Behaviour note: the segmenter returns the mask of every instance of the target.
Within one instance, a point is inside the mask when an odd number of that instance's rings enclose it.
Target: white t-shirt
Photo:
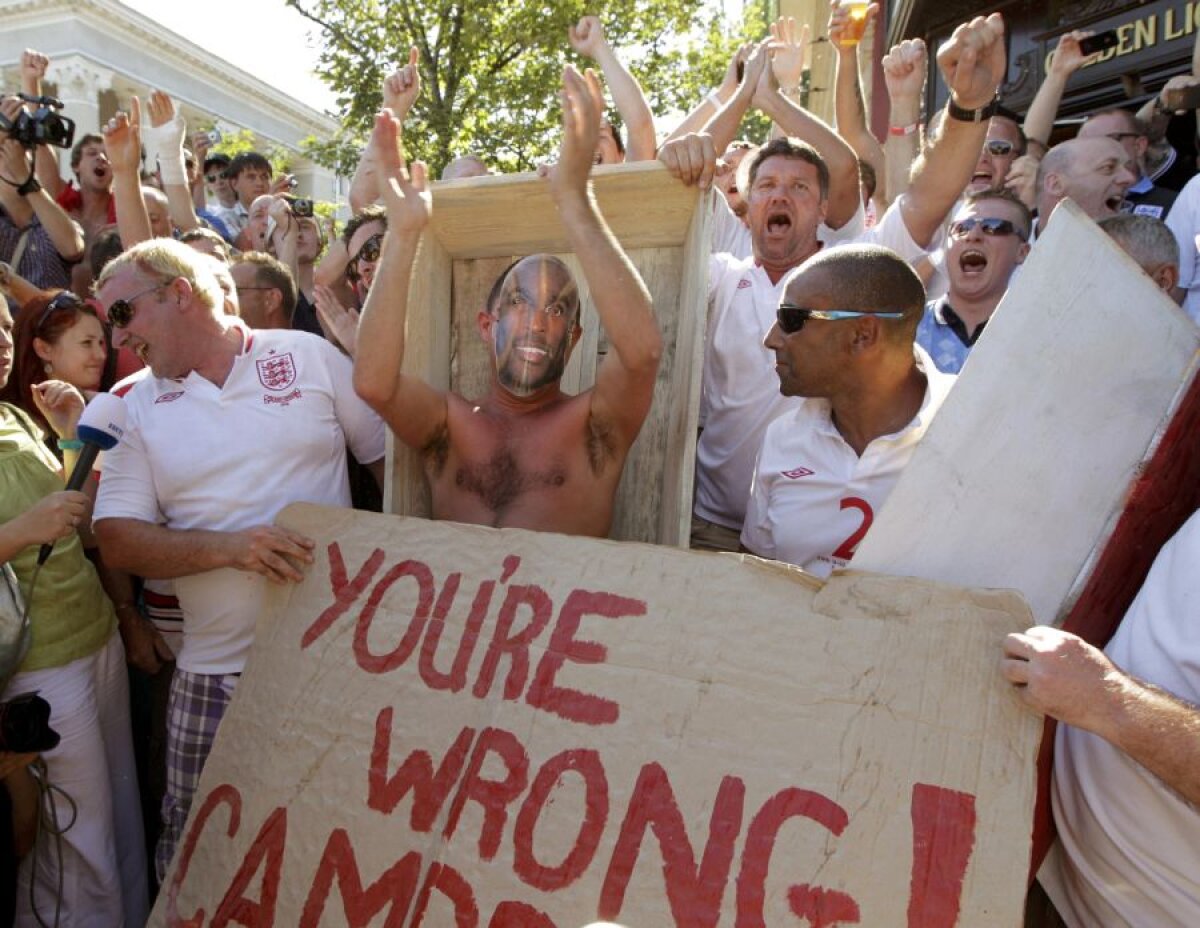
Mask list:
[[[382,420],[353,392],[351,363],[325,340],[306,333],[287,330],[250,330],[236,320],[245,342],[222,389],[194,372],[179,381],[144,375],[125,393],[128,415],[125,438],[106,455],[94,519],[134,518],[175,529],[232,532],[272,522],[283,507],[298,500],[347,508],[350,504],[345,452],[347,445],[358,460],[369,464],[385,454],[385,429]],[[175,578],[174,585],[184,616],[184,635],[177,666],[189,672],[211,674],[241,672],[268,581],[258,574],[226,568]]]
[[[939,371],[920,346],[913,346],[918,365],[927,375],[925,398],[915,418],[898,432],[872,440],[860,458],[843,438],[831,419],[829,401],[809,397],[767,426],[758,458],[741,542],[747,549],[762,557],[794,564],[820,578],[849,562],[956,379]]]
[[[710,260],[708,334],[703,372],[700,419],[703,430],[697,448],[695,515],[734,530],[741,530],[758,450],[766,424],[794,403],[780,396],[772,353],[762,344],[775,320],[777,307],[782,294],[782,284],[772,284],[764,271],[752,258],[739,259],[727,254],[713,254]],[[912,239],[903,220],[897,200],[874,227],[860,234],[852,243],[872,243],[891,248],[908,262],[925,252]]]
[[[1165,786],[1160,779],[1101,737],[1061,724],[1057,727],[1052,803],[1060,841],[1038,875],[1060,914],[1071,928],[1118,925],[1187,928],[1200,927],[1200,811]],[[1161,549],[1144,584],[1105,652],[1122,670],[1196,705],[1200,702],[1200,512]]]

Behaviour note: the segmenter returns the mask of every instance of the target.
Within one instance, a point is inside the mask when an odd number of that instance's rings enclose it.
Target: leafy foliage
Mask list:
[[[681,113],[692,107],[719,81],[740,41],[765,36],[767,0],[751,0],[739,28],[730,29],[714,0],[604,0],[586,5],[582,0],[534,3],[519,0],[467,3],[463,0],[287,0],[288,4],[322,28],[324,79],[337,94],[344,127],[333,140],[308,139],[305,154],[347,175],[352,172],[361,145],[382,102],[381,86],[388,72],[406,62],[409,45],[418,46],[422,92],[405,124],[405,143],[409,156],[427,161],[436,177],[452,158],[472,151],[501,171],[528,170],[554,153],[560,120],[559,91],[563,64],[591,65],[578,60],[567,42],[567,29],[588,12],[601,17],[608,40],[640,82],[655,114]]]

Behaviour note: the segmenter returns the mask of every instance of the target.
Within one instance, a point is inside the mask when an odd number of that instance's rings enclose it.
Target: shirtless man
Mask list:
[[[593,72],[584,77],[568,66],[562,91],[564,136],[559,161],[545,172],[571,247],[581,264],[612,347],[599,368],[594,388],[574,397],[560,391],[561,374],[580,335],[578,291],[565,265],[549,255],[534,255],[517,262],[500,278],[476,324],[493,357],[490,385],[485,397],[473,402],[401,373],[409,282],[420,236],[432,213],[424,165],[417,161],[408,173],[398,149],[399,122],[386,110],[377,117],[374,132],[380,159],[380,194],[388,212],[388,231],[362,318],[354,375],[356,391],[386,420],[399,440],[420,452],[431,488],[434,518],[501,527],[517,527],[603,537],[610,531],[614,497],[626,456],[649,410],[662,344],[646,287],[606,226],[586,187],[598,133],[601,93]]]

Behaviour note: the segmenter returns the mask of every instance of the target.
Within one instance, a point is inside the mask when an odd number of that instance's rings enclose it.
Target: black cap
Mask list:
[[[227,167],[231,160],[228,155],[219,153],[213,153],[208,155],[205,159],[203,167],[205,172],[209,170],[211,166],[216,165],[223,167]]]

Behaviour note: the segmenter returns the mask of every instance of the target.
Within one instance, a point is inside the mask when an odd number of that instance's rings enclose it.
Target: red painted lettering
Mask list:
[[[353,581],[348,581],[346,569],[338,543],[333,541],[326,550],[329,559],[331,591],[334,595],[334,602],[322,612],[301,637],[301,650],[306,649],[326,631],[349,607],[362,593],[382,564],[385,556],[381,549],[375,549],[357,573]]]
[[[453,835],[467,800],[476,801],[483,810],[484,820],[479,839],[479,853],[482,860],[491,860],[498,851],[507,817],[507,808],[526,787],[529,761],[524,748],[518,739],[509,732],[496,728],[487,728],[482,731],[477,740],[466,772],[451,807],[444,832],[446,839]],[[495,754],[505,766],[506,774],[501,780],[486,780],[480,774],[489,753]]]
[[[664,769],[658,763],[649,763],[640,771],[602,888],[599,909],[601,919],[614,920],[618,918],[647,827],[654,831],[664,862],[663,871],[668,899],[676,925],[686,928],[711,928],[719,922],[722,897],[729,877],[736,839],[741,827],[745,790],[743,781],[728,775],[721,782],[710,821],[708,841],[699,867],[672,789]]]
[[[907,922],[910,928],[953,928],[958,922],[964,878],[974,848],[976,821],[975,797],[970,794],[923,784],[913,784],[911,811],[913,833],[913,857]]]
[[[432,572],[428,566],[418,561],[406,560],[391,568],[376,585],[358,617],[353,640],[353,649],[356,660],[360,667],[369,673],[381,674],[389,672],[405,662],[416,646],[433,603],[434,595],[434,582]],[[398,645],[390,652],[378,655],[371,653],[368,641],[368,636],[372,621],[380,603],[393,584],[402,577],[412,577],[418,586],[418,601],[406,632]]]
[[[542,912],[523,902],[505,901],[498,904],[486,928],[557,928],[554,922]]]
[[[589,748],[564,751],[547,760],[538,773],[516,819],[514,830],[514,871],[519,878],[532,887],[545,891],[554,891],[564,888],[579,878],[591,863],[603,834],[609,811],[608,785],[604,769],[598,752]],[[581,776],[585,784],[584,817],[572,847],[563,861],[556,866],[543,865],[535,857],[533,849],[534,834],[538,820],[560,780],[572,770]]]
[[[413,830],[422,833],[430,831],[451,789],[458,780],[476,730],[469,727],[463,728],[443,758],[435,775],[430,754],[421,750],[413,750],[390,778],[387,773],[390,753],[393,709],[388,706],[378,714],[368,777],[368,807],[389,815],[410,790],[414,795],[409,821]]]
[[[418,928],[423,924],[432,891],[436,888],[453,906],[456,928],[476,928],[479,917],[478,909],[471,887],[457,871],[448,865],[440,863],[433,863],[422,886],[412,922],[412,928]],[[447,923],[440,919],[435,923],[441,927]]]
[[[423,680],[431,689],[458,692],[465,688],[468,665],[471,658],[494,591],[495,581],[487,581],[481,584],[462,632],[450,672],[445,674],[435,667],[434,660],[445,624],[445,619],[454,601],[462,575],[456,572],[449,577],[444,585],[423,639],[419,659],[419,671]]]
[[[478,698],[485,698],[489,693],[502,656],[507,653],[512,661],[504,686],[503,699],[516,700],[523,690],[528,672],[528,647],[545,628],[554,613],[551,599],[540,587],[533,585],[519,585],[510,587],[499,613],[492,639],[484,658],[472,693]],[[520,606],[526,606],[532,614],[528,624],[515,634],[509,634]]]
[[[285,807],[278,807],[270,814],[257,834],[216,911],[210,928],[224,928],[227,924],[235,923],[252,928],[266,928],[274,924],[283,857],[287,831],[287,812]],[[257,901],[247,899],[244,895],[253,878],[264,865],[261,886],[261,898]]]
[[[345,830],[338,828],[331,833],[322,856],[312,885],[302,911],[299,928],[318,928],[335,876],[343,905],[343,913],[349,928],[366,928],[383,906],[389,906],[383,928],[401,928],[415,893],[422,859],[417,852],[409,852],[381,874],[376,881],[364,889],[349,836]]]
[[[212,814],[219,805],[229,805],[230,817],[226,835],[231,838],[235,836],[240,826],[241,799],[239,791],[231,784],[220,784],[207,795],[192,820],[191,825],[179,854],[179,862],[168,888],[167,923],[182,928],[201,928],[207,915],[203,908],[197,910],[191,917],[184,919],[178,915],[178,893],[187,873],[199,838]]]
[[[763,928],[765,884],[776,839],[783,823],[792,818],[806,818],[815,821],[835,835],[840,835],[848,824],[848,816],[840,806],[818,793],[793,787],[782,790],[766,801],[750,823],[742,856],[742,865],[737,881],[737,903],[736,928]],[[835,924],[829,918],[838,912],[845,921],[852,912],[856,919],[858,907],[853,899],[840,892],[802,885],[792,887],[787,895],[794,915],[808,919],[813,928]]]
[[[646,602],[612,594],[573,590],[561,609],[548,647],[540,662],[526,697],[528,704],[560,716],[568,720],[594,725],[615,723],[619,716],[619,706],[615,701],[573,689],[557,686],[555,680],[557,672],[568,659],[580,664],[600,664],[607,658],[607,649],[597,642],[574,639],[583,615],[595,615],[610,619],[646,615]]]

